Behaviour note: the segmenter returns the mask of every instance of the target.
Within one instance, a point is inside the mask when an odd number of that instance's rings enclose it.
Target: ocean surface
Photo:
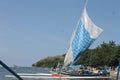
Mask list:
[[[29,73],[27,74],[31,73],[29,74],[43,73],[49,73],[50,71],[50,70],[46,68],[46,69],[41,68],[29,67],[10,67],[14,72],[19,73]],[[13,77],[7,77],[4,75],[11,75],[11,73],[9,72],[4,68],[0,66],[0,80],[19,80],[17,78]],[[23,78],[23,80],[54,80],[52,79],[41,79],[27,78]],[[60,80],[58,79],[53,79],[56,80]]]
[[[42,68],[30,67],[10,67],[14,72],[19,73],[25,73],[30,74],[43,73],[50,73],[50,69],[46,68]],[[0,66],[0,80],[19,80],[17,78],[13,77],[6,77],[6,75],[13,75],[4,68]],[[23,80],[94,80],[92,79],[56,79],[42,78],[37,79],[33,78],[23,78]],[[93,79],[96,80],[107,80],[105,79]],[[110,79],[109,78],[109,80],[110,80]]]
[[[27,73],[27,74],[36,74],[36,73],[50,73],[50,69],[47,68],[36,68],[36,67],[10,67],[10,69],[12,69],[14,72],[16,72],[16,73]],[[9,71],[6,70],[5,68],[0,66],[0,80],[18,80],[16,77],[6,77],[6,75],[12,75]],[[76,79],[49,79],[49,78],[39,78],[39,79],[35,79],[35,78],[22,78],[23,80],[76,80]],[[78,79],[77,79],[78,80]]]

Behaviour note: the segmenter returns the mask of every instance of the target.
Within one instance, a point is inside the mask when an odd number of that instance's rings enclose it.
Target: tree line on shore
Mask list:
[[[107,43],[103,42],[103,43],[99,45],[94,49],[87,49],[84,53],[80,55],[80,59],[78,60],[76,64],[88,65],[93,67],[102,66],[109,66],[114,67],[118,66],[118,61],[120,58],[120,47],[119,43],[117,46],[114,41],[110,41]],[[47,57],[41,60],[40,60],[37,62],[33,64],[32,65],[32,66],[37,67],[47,67],[49,68],[57,66],[58,62],[63,64],[65,55],[64,53],[63,55],[50,57]]]

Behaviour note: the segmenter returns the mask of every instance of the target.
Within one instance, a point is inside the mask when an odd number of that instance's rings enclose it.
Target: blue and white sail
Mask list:
[[[64,67],[74,63],[75,62],[76,62],[79,57],[85,50],[89,48],[89,47],[102,32],[103,30],[95,25],[92,21],[87,14],[86,8],[84,8],[82,15],[76,29],[74,31],[72,35],[71,41],[70,42],[70,46],[68,51],[65,57],[63,68]]]

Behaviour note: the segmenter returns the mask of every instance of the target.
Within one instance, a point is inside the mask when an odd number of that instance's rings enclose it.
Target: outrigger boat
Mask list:
[[[80,57],[80,55],[84,53],[90,46],[99,36],[103,31],[100,27],[96,26],[89,17],[87,13],[86,7],[84,7],[81,18],[80,19],[75,30],[73,32],[70,43],[70,46],[64,60],[64,65],[63,63],[62,69],[61,67],[58,71],[58,74],[53,74],[56,76],[58,75],[59,77],[59,74],[73,76],[84,77],[82,76],[94,77],[92,76],[99,77],[104,76],[109,73],[107,69],[105,73],[105,69],[103,70],[99,70],[99,72],[98,73],[94,73],[92,70],[86,69],[80,69],[80,68],[77,70],[73,70],[75,69],[68,70],[69,67],[74,66],[76,65],[73,65],[77,62]]]

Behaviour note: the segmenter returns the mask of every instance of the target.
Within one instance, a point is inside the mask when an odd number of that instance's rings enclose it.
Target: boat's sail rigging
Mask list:
[[[78,24],[76,28],[73,33],[70,43],[70,46],[68,51],[65,57],[64,63],[63,67],[65,67],[69,65],[70,64],[72,64],[77,61],[77,60],[80,55],[81,54],[94,42],[97,37],[101,34],[103,30],[95,25],[92,21],[87,14],[86,8],[85,7],[82,13],[82,15]]]

